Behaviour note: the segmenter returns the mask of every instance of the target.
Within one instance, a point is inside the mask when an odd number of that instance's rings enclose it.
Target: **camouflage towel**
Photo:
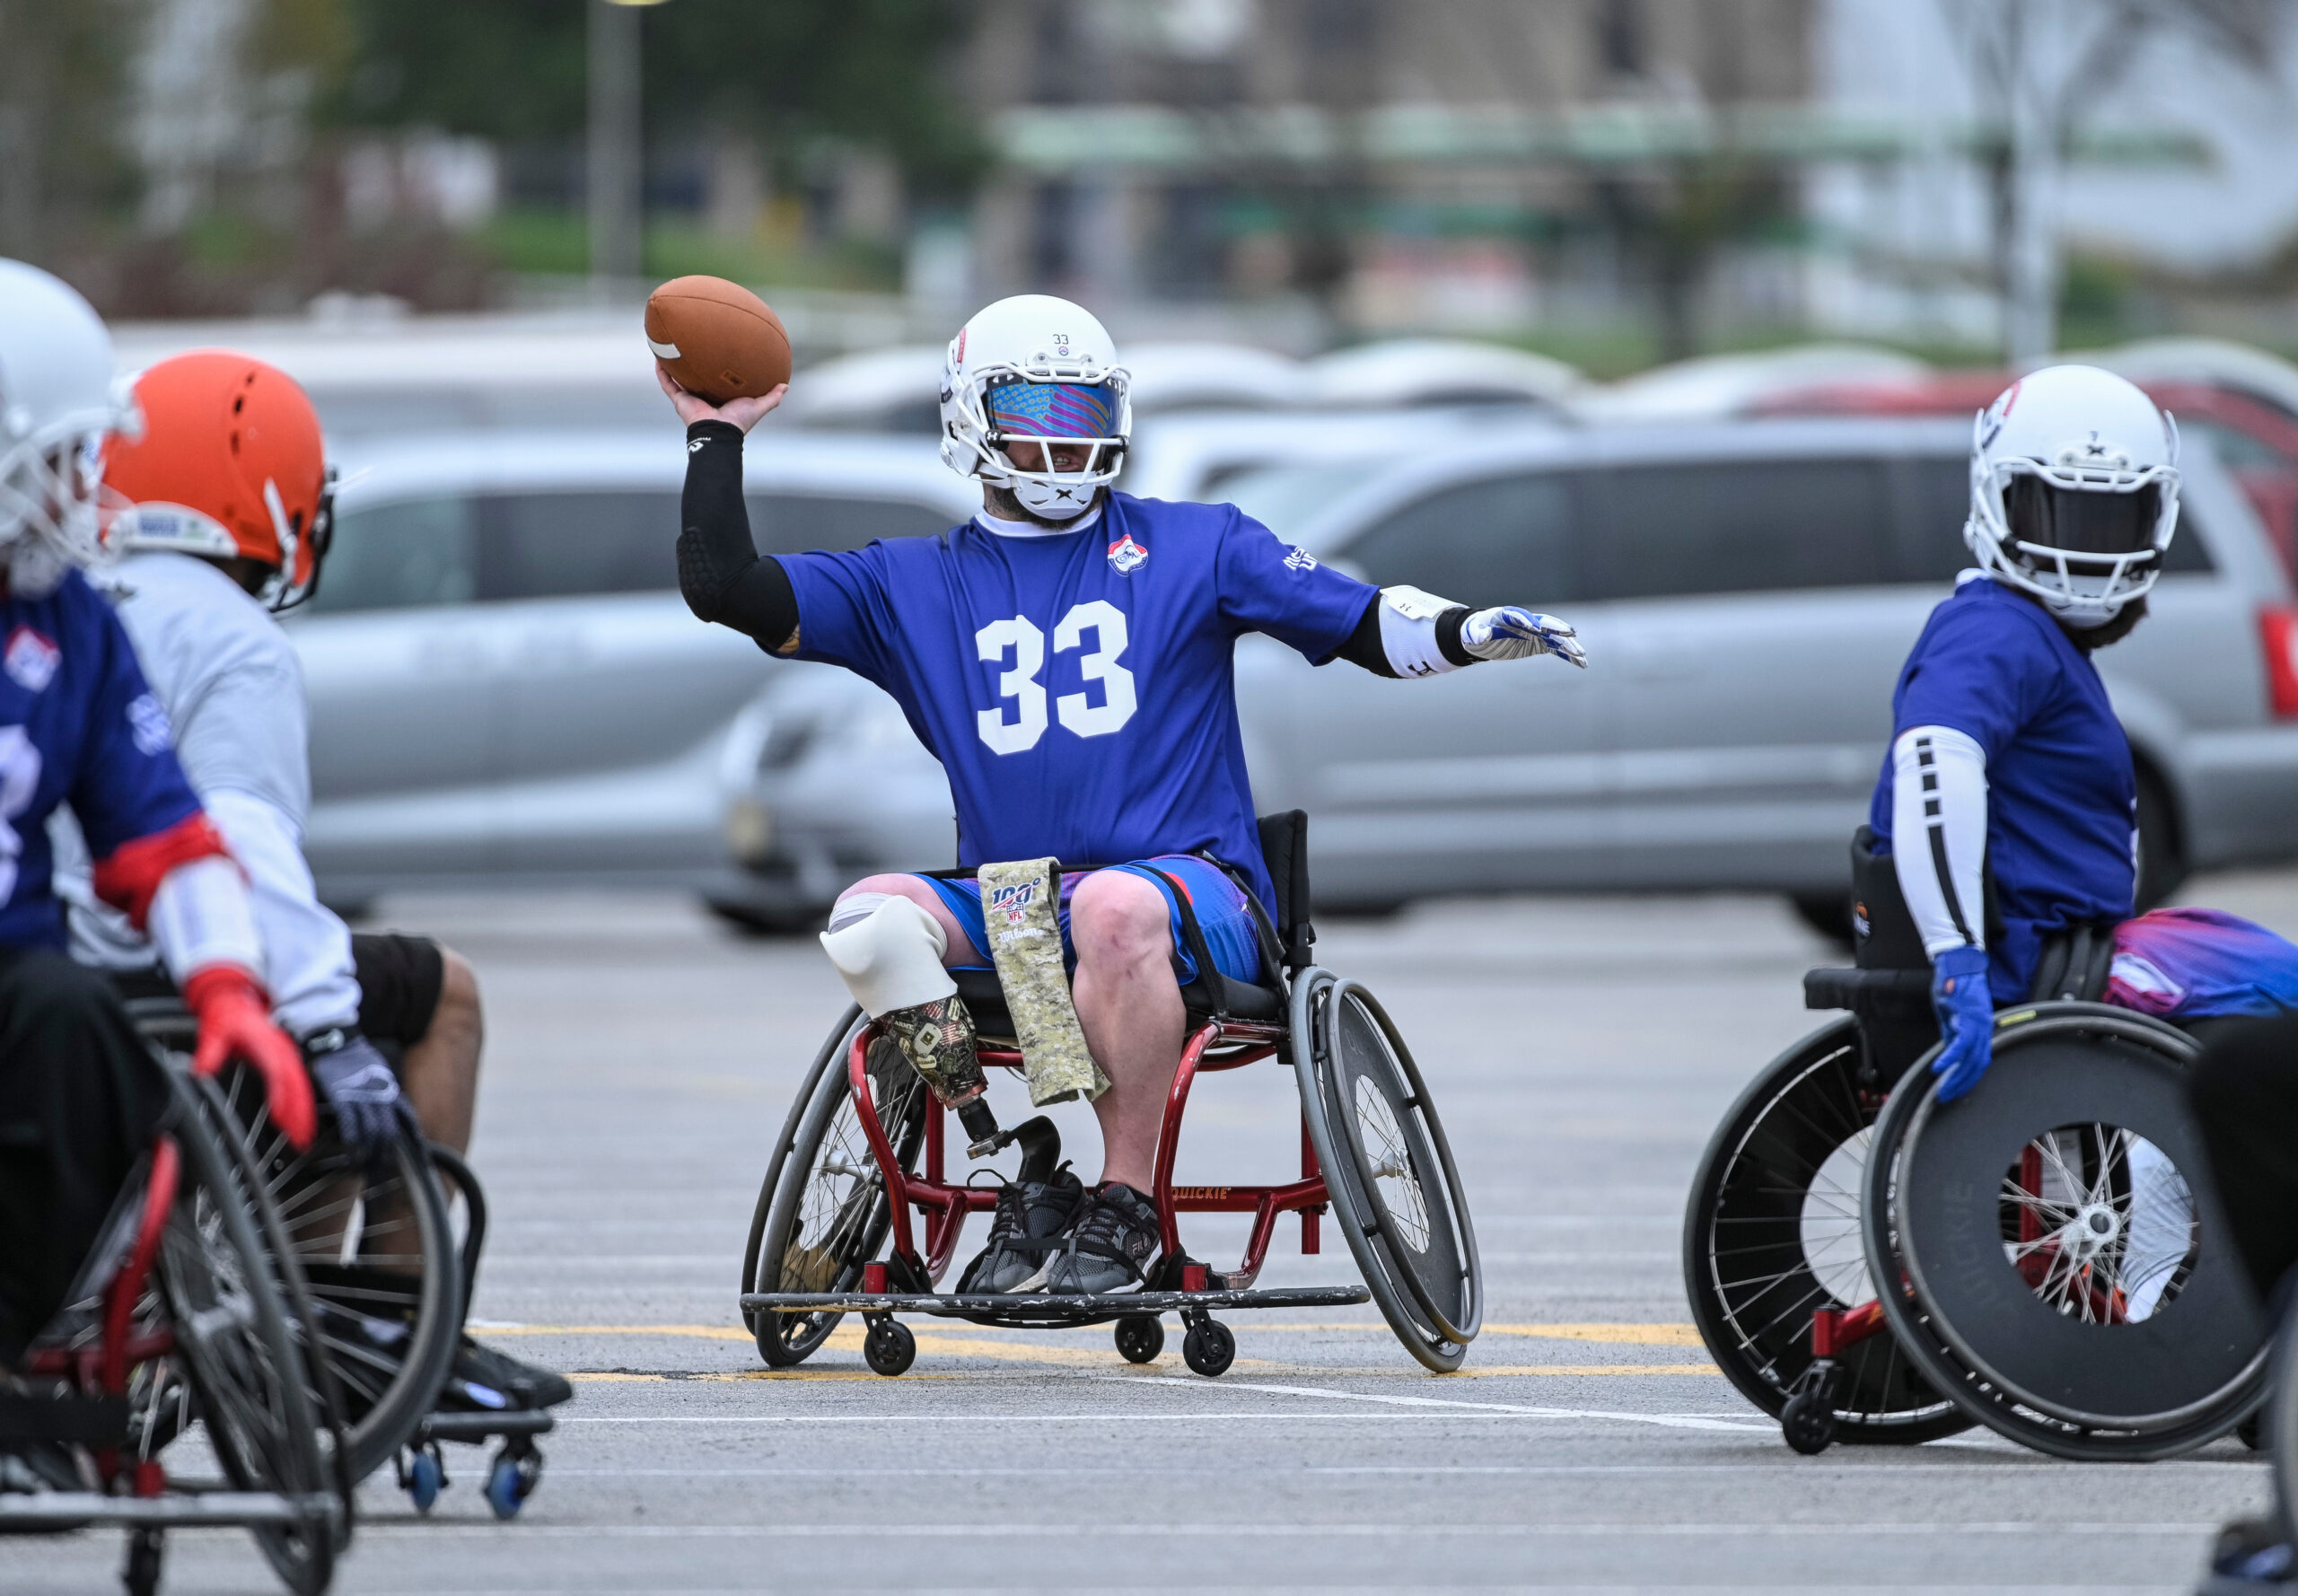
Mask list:
[[[983,864],[977,873],[989,947],[1022,1049],[1033,1106],[1073,1101],[1082,1092],[1091,1101],[1108,1089],[1110,1083],[1092,1057],[1076,1018],[1066,979],[1057,916],[1059,881],[1054,859]]]

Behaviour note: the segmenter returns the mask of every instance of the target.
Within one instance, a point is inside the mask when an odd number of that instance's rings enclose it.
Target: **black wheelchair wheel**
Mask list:
[[[1865,1178],[1864,1237],[1871,1274],[1907,1283],[1882,1299],[1888,1320],[1929,1381],[1981,1423],[2039,1451],[2081,1460],[2147,1460],[2182,1453],[2232,1429],[2261,1400],[2269,1357],[2267,1328],[2217,1210],[2184,1093],[2195,1043],[2165,1024],[2101,1004],[2051,1002],[1997,1016],[1993,1065],[1966,1098],[1941,1105],[1928,1068],[1919,1065],[1900,1082],[1878,1120]]]
[[[786,1124],[761,1189],[744,1264],[744,1292],[815,1293],[852,1290],[886,1244],[892,1219],[884,1183],[854,1106],[846,1064],[848,1050],[864,1022],[858,1009],[850,1009],[815,1063]],[[915,1168],[929,1104],[924,1082],[905,1061],[889,1048],[872,1072],[873,1101],[905,1171]],[[762,1359],[771,1367],[794,1366],[811,1355],[829,1337],[842,1314],[747,1313]]]
[[[1458,1369],[1482,1321],[1482,1277],[1476,1240],[1452,1153],[1423,1077],[1391,1020],[1368,990],[1319,969],[1297,976],[1292,987],[1293,1054],[1306,1122],[1338,1223],[1375,1302],[1407,1349],[1433,1372]]]
[[[2285,1311],[2276,1337],[2267,1397],[2259,1416],[2258,1439],[2251,1443],[2268,1451],[2274,1483],[2274,1513],[2283,1543],[2298,1545],[2298,1311]]]
[[[462,1258],[428,1148],[407,1132],[372,1163],[346,1151],[323,1103],[319,1135],[305,1151],[293,1149],[268,1118],[261,1080],[236,1065],[215,1081],[243,1153],[259,1176],[316,1311],[320,1343],[342,1394],[348,1468],[362,1479],[394,1456],[435,1405],[457,1348],[463,1319]]]
[[[1758,1407],[1785,1423],[1792,1400],[1802,1399],[1797,1434],[1855,1443],[1918,1443],[1967,1428],[1972,1421],[1930,1387],[1890,1333],[1876,1334],[1838,1353],[1829,1400],[1832,1425],[1820,1426],[1799,1383],[1812,1364],[1811,1331],[1815,1311],[1855,1308],[1874,1300],[1858,1225],[1860,1179],[1880,1096],[1864,1092],[1859,1082],[1860,1044],[1855,1022],[1846,1015],[1801,1040],[1768,1065],[1742,1092],[1713,1135],[1695,1176],[1685,1215],[1682,1253],[1686,1289],[1701,1337],[1728,1380]]]
[[[321,1385],[308,1365],[277,1253],[264,1241],[263,1197],[246,1188],[236,1162],[185,1092],[170,1130],[181,1152],[183,1171],[177,1201],[162,1233],[154,1269],[189,1399],[180,1410],[197,1416],[227,1480],[235,1489],[309,1499],[329,1494],[338,1498],[333,1524],[303,1521],[255,1527],[259,1546],[284,1583],[300,1596],[315,1596],[329,1586],[339,1540],[348,1534],[347,1486],[330,1451],[328,1416],[314,1396]],[[174,1382],[163,1372],[145,1371],[140,1389],[163,1404]]]

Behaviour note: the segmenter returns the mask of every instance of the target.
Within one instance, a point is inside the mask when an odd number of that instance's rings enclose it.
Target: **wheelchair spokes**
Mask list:
[[[1873,1129],[1864,1125],[1827,1155],[1813,1175],[1802,1197],[1798,1228],[1804,1265],[1834,1307],[1849,1308],[1873,1302],[1875,1293],[1866,1267],[1859,1224],[1858,1192]]]
[[[2092,1123],[2057,1127],[2030,1140],[2004,1177],[2001,1203],[2005,1256],[2036,1295],[2063,1316],[2105,1326],[2142,1322],[2170,1305],[2190,1276],[2199,1249],[2200,1218],[2192,1189],[2169,1157],[2153,1143],[2126,1127]]]
[[[1359,1139],[1365,1147],[1373,1184],[1385,1206],[1396,1221],[1401,1241],[1416,1253],[1426,1254],[1432,1240],[1426,1199],[1404,1134],[1388,1098],[1368,1079],[1361,1078],[1355,1083],[1355,1103]]]

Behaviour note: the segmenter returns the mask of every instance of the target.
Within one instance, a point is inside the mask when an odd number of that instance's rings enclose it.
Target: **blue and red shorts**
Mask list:
[[[1189,903],[1216,969],[1232,979],[1250,985],[1261,979],[1262,959],[1251,911],[1245,892],[1220,868],[1195,855],[1175,855],[1107,867],[1140,876],[1156,887],[1166,899],[1174,954],[1181,968],[1180,981],[1184,986],[1197,978],[1196,961],[1184,941],[1175,883]],[[977,878],[943,879],[928,877],[925,879],[964,929],[987,965],[985,917]],[[1091,873],[1078,872],[1063,874],[1058,914],[1066,965],[1074,971],[1076,960],[1070,924],[1070,902],[1076,887]]]

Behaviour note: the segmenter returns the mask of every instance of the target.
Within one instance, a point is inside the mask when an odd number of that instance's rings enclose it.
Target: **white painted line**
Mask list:
[[[1364,1393],[1316,1388],[1226,1381],[1212,1385],[1201,1380],[1172,1376],[1092,1376],[1096,1379],[1123,1379],[1131,1383],[1161,1383],[1217,1390],[1247,1390],[1268,1394],[1418,1407],[1464,1410],[1550,1419],[1584,1419],[1652,1425],[1660,1426],[1750,1434],[1770,1434],[1776,1428],[1774,1425],[1729,1421],[1702,1416],[1555,1407]]]
[[[1305,1466],[1285,1470],[1309,1476],[1451,1477],[1708,1476],[1742,1477],[1759,1473],[1809,1477],[1814,1466],[1800,1460],[1747,1460],[1725,1463],[1543,1465],[1423,1465]],[[1142,1469],[1062,1465],[1026,1467],[834,1468],[808,1463],[802,1470],[807,1478],[1081,1477],[1098,1476],[1139,1478]],[[1999,1463],[1887,1461],[1853,1461],[1849,1455],[1830,1460],[1865,1474],[1999,1476],[2006,1467],[2016,1467],[2023,1473],[2082,1470],[2084,1478],[2095,1478],[2095,1465],[2057,1460],[2022,1451]],[[572,1468],[554,1462],[548,1469],[549,1478],[724,1479],[792,1478],[793,1468]],[[2214,1469],[2255,1474],[2264,1466],[2256,1460],[2187,1459],[2158,1466],[2179,1471]],[[1231,1476],[1266,1480],[1271,1470],[1266,1464],[1211,1466],[1192,1462],[1192,1478]]]
[[[1911,1537],[1945,1535],[2186,1538],[2216,1531],[2216,1521],[2153,1523],[2089,1522],[2054,1521],[1800,1522],[1714,1522],[1649,1521],[1522,1523],[1414,1522],[1409,1523],[1218,1521],[1179,1523],[1048,1521],[925,1523],[885,1520],[836,1523],[667,1524],[593,1526],[425,1520],[412,1522],[361,1524],[362,1539],[430,1539],[461,1533],[526,1540],[542,1538],[623,1539],[751,1539],[1012,1538],[1022,1540],[1059,1535],[1090,1538],[1188,1537],[1213,1539],[1325,1538],[1426,1539],[1645,1537],[1732,1539],[1763,1538]]]
[[[1149,1413],[1118,1411],[1056,1414],[896,1413],[865,1415],[572,1415],[559,1417],[559,1427],[591,1425],[909,1425],[925,1423],[964,1424],[1190,1424],[1247,1421],[1290,1423],[1404,1421],[1417,1419],[1513,1419],[1525,1417],[1620,1419],[1650,1424],[1677,1423],[1680,1427],[1762,1434],[1776,1434],[1772,1425],[1732,1425],[1677,1415],[1645,1415],[1552,1408],[1509,1407],[1470,1403],[1444,1405],[1448,1411],[1319,1413],[1294,1410]],[[1162,1377],[1089,1377],[1132,1384]],[[1309,1395],[1333,1396],[1344,1394],[1307,1391]],[[1175,1380],[1173,1383],[1197,1385],[1199,1381]],[[1400,1402],[1418,1402],[1417,1399],[1396,1399]]]

